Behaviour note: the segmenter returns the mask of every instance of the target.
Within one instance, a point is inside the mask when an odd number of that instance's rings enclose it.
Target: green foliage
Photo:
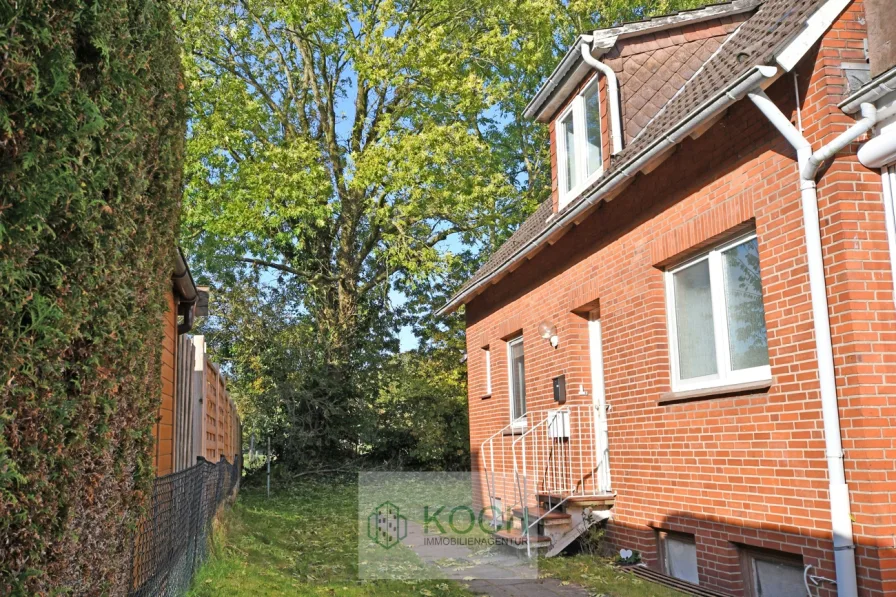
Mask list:
[[[355,480],[329,478],[323,480],[306,477],[285,486],[274,486],[270,500],[266,498],[264,488],[242,488],[237,504],[222,515],[222,523],[216,534],[211,558],[196,577],[189,597],[246,597],[286,595],[297,596],[337,595],[347,597],[403,597],[407,595],[428,595],[434,597],[458,597],[472,595],[455,582],[438,580],[420,581],[358,581],[358,488]]]
[[[434,399],[433,417],[448,422],[463,397],[463,321],[436,322],[428,315],[551,193],[547,128],[520,118],[526,104],[578,32],[697,4],[694,0],[609,0],[564,2],[523,0],[510,6],[493,1],[251,0],[179,0],[192,109],[186,168],[186,236],[198,272],[222,294],[232,298],[250,283],[264,287],[252,303],[256,312],[289,313],[282,323],[261,325],[247,340],[238,327],[218,328],[216,343],[234,363],[232,389],[242,395],[248,418],[272,433],[278,449],[302,450],[301,459],[338,455],[351,446],[386,460],[390,443],[409,462],[434,464],[435,451],[414,443],[434,437],[451,438],[441,456],[453,451],[454,429],[432,435],[413,430],[426,417],[409,407],[415,400]],[[391,359],[397,326],[413,323],[423,346],[420,355]],[[387,408],[395,408],[400,428],[371,435],[370,424],[390,417]],[[406,309],[390,304],[389,293],[398,290],[410,299]],[[434,360],[430,350],[449,351]]]
[[[345,367],[339,377],[325,357],[330,339],[308,314],[299,308],[301,290],[285,280],[279,288],[242,283],[215,293],[211,317],[200,326],[218,362],[224,363],[231,378],[230,391],[241,413],[245,442],[253,433],[259,442],[272,441],[272,448],[280,463],[295,469],[354,459],[359,455],[361,430],[370,426],[371,415],[367,397],[375,394],[382,358],[361,344],[359,349],[344,356]],[[365,322],[367,332],[364,337],[375,338],[377,347],[382,345],[381,336],[387,333],[388,321],[382,314],[383,306],[375,302],[364,306],[358,322]]]
[[[402,353],[393,358],[384,375],[385,379],[374,404],[375,414],[374,424],[366,438],[366,457],[376,465],[387,463],[395,467],[416,470],[470,470],[470,463],[465,373],[453,363],[444,361],[453,358],[460,360],[452,351],[429,354],[419,350]]]
[[[170,273],[180,192],[184,118],[180,64],[166,2],[157,0],[38,2],[0,2],[0,322],[0,532],[0,593],[20,595],[121,593],[127,581],[133,527],[151,480],[151,429],[159,401],[162,295]]]

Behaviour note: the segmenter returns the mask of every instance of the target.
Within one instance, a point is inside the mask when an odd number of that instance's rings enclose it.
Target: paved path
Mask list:
[[[495,597],[591,597],[592,593],[579,586],[553,579],[539,579],[535,563],[521,554],[495,549],[482,550],[460,545],[427,545],[423,531],[418,523],[408,522],[408,538],[402,543],[414,551],[424,562],[440,570],[443,576],[465,583],[473,593]]]
[[[578,585],[569,584],[565,585],[555,579],[483,580],[468,581],[467,585],[472,592],[493,597],[590,597],[594,595]]]

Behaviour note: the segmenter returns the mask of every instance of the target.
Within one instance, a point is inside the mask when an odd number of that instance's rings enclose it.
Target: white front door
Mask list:
[[[592,382],[592,397],[595,410],[595,427],[598,467],[598,486],[601,491],[610,491],[611,483],[609,464],[609,455],[607,413],[604,380],[601,324],[599,315],[596,311],[589,318],[589,328]]]

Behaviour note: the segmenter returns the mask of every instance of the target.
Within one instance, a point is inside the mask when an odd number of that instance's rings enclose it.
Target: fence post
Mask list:
[[[271,469],[271,450],[270,437],[268,437],[267,442],[267,498],[270,499],[270,491]]]

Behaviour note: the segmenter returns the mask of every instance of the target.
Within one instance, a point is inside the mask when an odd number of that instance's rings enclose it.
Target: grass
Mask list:
[[[243,488],[236,503],[219,517],[214,534],[210,558],[199,572],[188,595],[194,597],[327,596],[366,597],[421,595],[428,597],[466,597],[472,594],[461,584],[447,580],[411,581],[363,581],[358,579],[357,486],[355,481],[330,479],[323,482],[306,481],[279,488],[267,499],[263,488]],[[572,557],[543,560],[539,563],[541,574],[582,585],[597,595],[612,597],[681,597],[681,594],[619,572],[603,561],[586,554]]]
[[[360,581],[357,577],[357,485],[352,482],[331,480],[325,483],[306,481],[276,490],[268,500],[263,489],[243,488],[235,505],[222,515],[214,536],[211,556],[194,581],[189,597],[211,597],[310,596],[381,597],[415,595],[439,597],[464,597],[471,594],[458,584],[448,581]]]
[[[605,561],[597,560],[591,555],[580,554],[575,556],[550,558],[539,561],[539,572],[541,576],[559,579],[577,584],[589,590],[592,594],[611,597],[688,597],[684,593],[650,582],[645,581],[617,569]]]

